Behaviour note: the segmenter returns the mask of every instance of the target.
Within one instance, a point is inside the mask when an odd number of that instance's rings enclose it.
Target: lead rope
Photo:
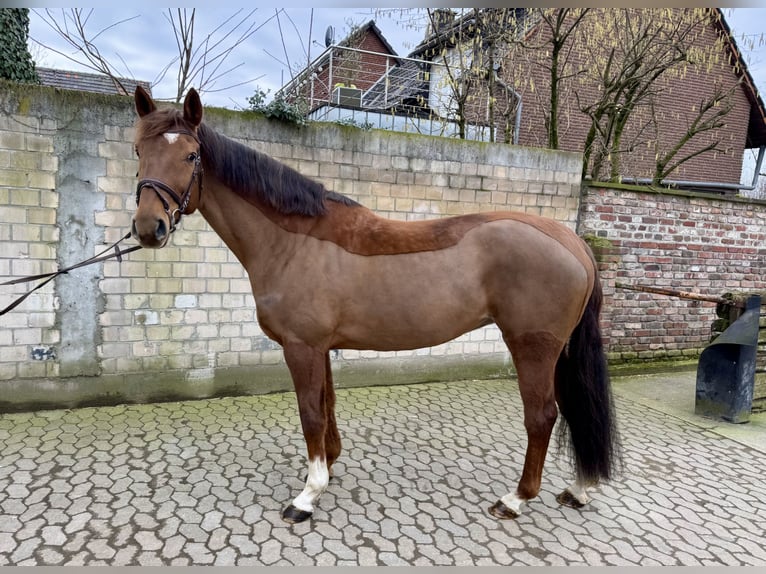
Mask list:
[[[31,282],[37,280],[46,279],[23,295],[15,300],[0,312],[1,316],[14,309],[30,295],[58,276],[67,273],[72,270],[95,263],[111,259],[116,259],[121,263],[123,255],[136,251],[142,248],[139,244],[126,249],[121,249],[117,246],[123,241],[131,237],[131,233],[129,231],[127,234],[105,249],[92,257],[74,265],[53,272],[29,276],[0,283],[0,285],[12,285]],[[114,252],[107,255],[103,254],[113,250]]]

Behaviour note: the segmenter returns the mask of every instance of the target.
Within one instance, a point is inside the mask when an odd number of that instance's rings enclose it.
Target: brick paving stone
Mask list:
[[[763,552],[761,548],[761,552],[756,554],[751,552],[743,554],[738,554],[738,555],[744,564],[752,566],[763,564],[764,561],[763,556]]]
[[[169,538],[163,543],[161,550],[161,556],[166,559],[171,559],[178,556],[187,540],[183,536],[177,535]]]
[[[551,565],[563,565],[574,564],[580,559],[580,555],[578,553],[566,548],[558,542],[549,541],[543,543],[543,547],[548,551],[560,558],[562,560],[556,564]]]
[[[356,552],[339,540],[324,540],[324,548],[333,555],[342,560],[354,560],[356,556]]]
[[[70,521],[65,525],[64,529],[67,534],[71,534],[83,530],[93,518],[91,514],[87,512],[84,512],[77,514],[70,517]]]
[[[306,554],[310,556],[314,556],[318,554],[322,551],[323,547],[323,538],[318,532],[312,532],[303,537],[303,549]]]
[[[191,542],[202,543],[208,540],[209,535],[196,524],[183,523],[179,528],[180,533]]]
[[[59,526],[47,526],[43,528],[41,533],[44,544],[52,546],[61,546],[67,541],[67,536],[63,529]]]
[[[143,551],[152,550],[159,550],[163,545],[162,541],[156,536],[156,533],[148,531],[140,531],[135,533],[134,538]]]
[[[109,561],[113,558],[116,553],[116,551],[110,544],[108,540],[104,539],[92,539],[86,546],[88,550],[93,556],[97,560],[101,559]]]
[[[124,525],[119,528],[113,533],[112,538],[114,542],[115,547],[120,548],[130,541],[133,537],[135,529],[132,525]]]
[[[541,494],[517,521],[500,522],[488,515],[485,509],[514,486],[522,467],[525,439],[517,387],[507,380],[338,389],[338,417],[344,448],[333,478],[311,521],[294,526],[281,522],[280,511],[304,486],[305,450],[292,394],[0,415],[0,565],[347,565],[766,565],[766,490],[762,478],[766,470],[762,455],[740,443],[617,396],[618,421],[624,444],[626,468],[614,482],[597,487],[592,504],[580,511],[558,507],[553,497],[571,481],[570,470],[553,443],[546,465]]]
[[[30,538],[20,542],[11,554],[9,558],[11,563],[20,563],[31,556],[41,543],[41,539],[37,538]]]
[[[38,561],[37,559],[34,565],[50,566],[54,566],[62,564],[65,558],[64,554],[56,549],[43,547],[37,554]]]
[[[283,545],[277,539],[272,539],[265,542],[260,549],[260,559],[264,565],[271,565],[280,560]]]
[[[189,542],[184,547],[185,551],[189,556],[193,564],[198,565],[206,565],[214,563],[214,556],[210,550],[205,544],[193,542]]]
[[[17,544],[13,537],[10,533],[0,533],[0,555],[4,555],[10,553],[14,549]]]

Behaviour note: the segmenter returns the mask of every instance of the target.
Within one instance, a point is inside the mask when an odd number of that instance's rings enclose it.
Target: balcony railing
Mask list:
[[[330,46],[303,72],[282,88],[277,95],[291,101],[301,99],[308,104],[308,118],[313,120],[343,122],[361,126],[451,137],[458,137],[458,128],[453,109],[454,98],[448,82],[445,65],[434,61],[400,57],[359,49],[340,46]],[[490,137],[489,120],[482,122],[474,122],[466,126],[466,139],[488,141]]]

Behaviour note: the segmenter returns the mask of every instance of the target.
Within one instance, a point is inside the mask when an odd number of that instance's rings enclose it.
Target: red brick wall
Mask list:
[[[737,82],[737,77],[728,61],[728,53],[720,46],[715,61],[709,65],[688,66],[681,77],[672,73],[656,85],[661,92],[654,113],[658,120],[659,132],[644,128],[651,112],[647,105],[637,111],[628,126],[623,142],[626,146],[636,143],[632,150],[623,154],[621,176],[645,178],[653,175],[658,141],[660,150],[668,150],[685,132],[701,100],[711,95],[716,85],[730,87]],[[720,141],[720,151],[707,152],[682,165],[668,179],[679,180],[739,183],[750,105],[741,87],[737,88],[733,96],[734,109],[726,116],[726,126],[715,131],[699,135],[682,150],[684,154],[702,148],[712,141]],[[546,68],[547,60],[535,60],[546,51],[538,49],[521,54],[514,52],[503,68],[504,81],[522,93],[523,107],[520,144],[530,146],[548,146],[544,120],[550,97],[550,75]],[[572,66],[566,71],[580,70],[584,82],[571,82],[561,95],[559,132],[560,150],[582,151],[591,120],[580,111],[579,104],[594,101],[597,87],[590,77],[604,65],[590,62],[587,48],[574,50],[566,55]],[[700,48],[713,46],[717,37],[715,25],[711,22],[701,33],[694,45]],[[529,45],[540,46],[551,33],[541,26],[538,33],[528,39]]]
[[[389,54],[388,50],[376,34],[368,32],[361,39],[359,43],[354,45],[354,48],[370,52],[374,52],[377,54],[359,53],[354,55],[350,53],[340,65],[340,72],[347,73],[346,83],[353,83],[363,91],[368,89],[386,73],[387,59],[389,67],[393,67],[395,60],[391,58],[387,58],[382,54]]]
[[[385,74],[387,63],[390,68],[394,65],[395,60],[385,55],[390,54],[389,50],[376,33],[367,30],[361,32],[349,42],[349,48],[372,52],[376,54],[361,53],[341,48],[332,49],[330,56],[321,63],[321,70],[317,69],[313,70],[314,77],[298,88],[297,93],[307,101],[313,102],[312,108],[329,101],[335,85],[340,83],[349,86],[353,84],[357,89],[367,90]],[[289,99],[294,100],[296,96],[291,95]],[[329,64],[332,57],[332,65]]]
[[[321,71],[316,71],[316,79],[312,80],[313,85],[314,106],[330,100],[330,95],[336,84],[352,85],[364,91],[368,89],[386,73],[386,66],[393,67],[395,60],[386,56],[389,50],[377,35],[368,30],[352,41],[348,47],[364,51],[360,52],[339,48],[332,50],[332,66],[329,65],[329,58],[323,65]],[[308,82],[301,91],[306,99],[310,99],[310,86]],[[371,54],[366,52],[376,52]]]
[[[708,344],[716,304],[616,288],[615,283],[665,288],[718,297],[727,292],[758,291],[766,289],[766,202],[679,192],[656,192],[619,186],[589,188],[583,200],[580,233],[601,239],[593,251],[600,257],[605,298],[602,325],[611,359],[643,359],[695,355]]]

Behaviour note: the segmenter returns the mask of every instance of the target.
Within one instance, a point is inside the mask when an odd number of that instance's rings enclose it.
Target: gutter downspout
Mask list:
[[[751,185],[723,183],[674,180],[662,180],[660,185],[671,186],[678,186],[708,188],[725,189],[732,189],[742,191],[751,191],[755,189],[757,184],[758,179],[766,150],[766,146],[760,146],[758,155]],[[647,184],[651,184],[652,178],[637,178],[623,177],[620,181],[624,183]]]

